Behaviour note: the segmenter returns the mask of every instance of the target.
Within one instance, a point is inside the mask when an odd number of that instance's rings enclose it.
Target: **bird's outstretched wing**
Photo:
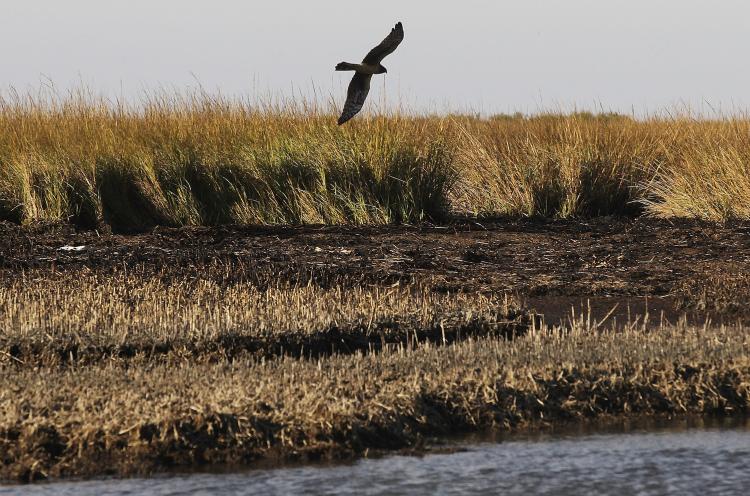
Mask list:
[[[384,58],[395,50],[404,38],[404,33],[402,23],[398,22],[386,38],[366,55],[362,62],[364,64],[379,64]]]
[[[347,94],[347,98],[341,115],[337,123],[341,125],[356,115],[362,109],[370,88],[370,83],[372,75],[359,73],[355,73],[348,87]]]

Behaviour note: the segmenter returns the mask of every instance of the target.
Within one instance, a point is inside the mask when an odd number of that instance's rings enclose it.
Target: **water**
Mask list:
[[[0,494],[57,495],[157,495],[352,494],[372,495],[431,494],[540,494],[561,495],[606,494],[629,495],[697,494],[706,495],[746,494],[750,487],[750,426],[746,424],[729,428],[714,428],[644,431],[597,434],[516,436],[501,442],[479,442],[465,445],[461,451],[417,457],[399,456],[363,460],[347,465],[323,465],[291,467],[230,474],[194,474],[143,479],[105,480],[54,483],[29,486],[0,486]]]

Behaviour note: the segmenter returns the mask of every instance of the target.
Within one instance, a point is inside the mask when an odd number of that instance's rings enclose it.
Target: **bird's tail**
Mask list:
[[[336,65],[335,70],[338,71],[343,71],[356,70],[357,68],[357,64],[354,64],[346,62],[341,62]]]

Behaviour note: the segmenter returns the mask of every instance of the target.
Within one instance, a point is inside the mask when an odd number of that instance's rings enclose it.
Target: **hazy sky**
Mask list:
[[[332,71],[337,61],[359,61],[400,19],[405,25],[405,40],[396,52],[383,62],[390,72],[373,80],[370,105],[384,99],[391,104],[401,102],[418,109],[506,112],[577,107],[642,113],[687,103],[697,110],[727,110],[750,107],[750,2],[739,0],[467,0],[455,1],[417,0],[383,0],[363,2],[354,0],[244,1],[218,0],[2,0],[0,15],[0,87],[37,88],[50,79],[58,89],[84,85],[109,94],[136,97],[145,89],[202,87],[230,95],[310,93],[314,87],[321,96],[342,99],[349,75]]]

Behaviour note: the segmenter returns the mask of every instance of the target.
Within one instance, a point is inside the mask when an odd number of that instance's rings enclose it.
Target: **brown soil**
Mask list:
[[[464,222],[446,226],[348,227],[238,227],[157,229],[149,233],[125,236],[91,231],[79,232],[64,226],[19,227],[11,224],[0,224],[0,274],[10,279],[21,271],[33,269],[109,271],[124,268],[166,273],[179,277],[198,274],[195,270],[208,265],[226,266],[227,277],[255,281],[258,285],[309,282],[325,287],[332,285],[354,286],[403,282],[428,282],[435,290],[450,291],[510,292],[527,298],[530,303],[544,309],[550,322],[569,317],[571,306],[586,306],[589,297],[604,315],[617,303],[616,317],[623,319],[629,310],[642,315],[647,305],[643,297],[652,297],[649,307],[652,317],[659,318],[664,311],[667,319],[674,320],[685,307],[735,317],[745,311],[733,301],[741,293],[750,292],[746,276],[750,271],[750,224],[708,224],[691,221],[601,218],[588,221],[502,221],[487,223]],[[80,251],[64,250],[65,246],[82,247]]]

